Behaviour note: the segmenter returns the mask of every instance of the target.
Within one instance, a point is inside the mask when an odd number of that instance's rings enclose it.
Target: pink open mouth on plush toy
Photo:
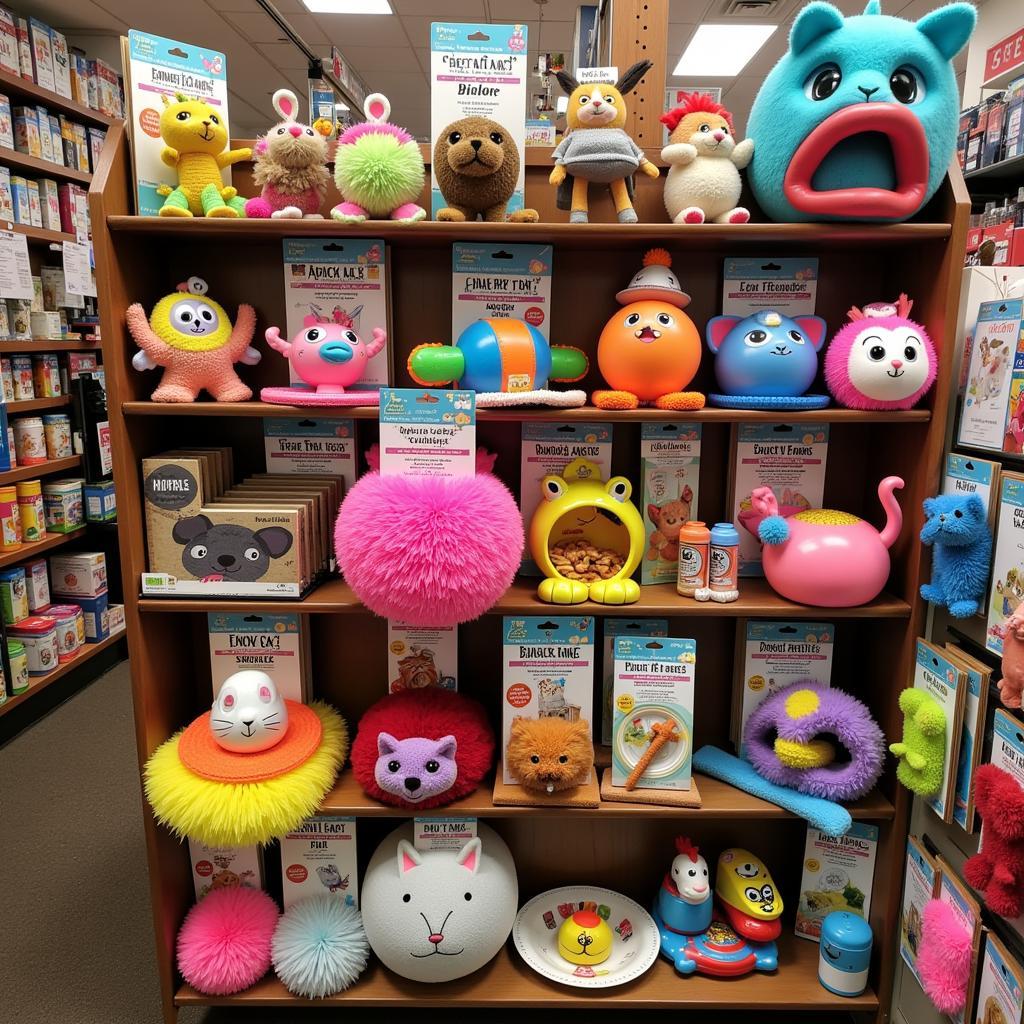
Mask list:
[[[924,200],[929,170],[928,146],[921,122],[908,108],[894,104],[865,102],[845,107],[830,115],[805,138],[792,157],[783,182],[784,195],[796,210],[816,215],[902,219],[915,213]],[[896,189],[866,186],[818,191],[812,185],[814,176],[834,148],[846,139],[865,133],[883,134],[890,144],[897,183]]]

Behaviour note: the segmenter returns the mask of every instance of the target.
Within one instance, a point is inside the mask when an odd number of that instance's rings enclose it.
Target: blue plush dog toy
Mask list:
[[[977,494],[964,495],[944,495],[925,499],[923,506],[926,519],[920,535],[924,544],[933,546],[932,582],[921,586],[921,597],[934,604],[947,607],[951,615],[957,618],[967,618],[976,614],[986,591],[992,548],[992,539],[983,502]]]
[[[825,2],[812,2],[794,19],[789,49],[767,77],[753,103],[746,134],[755,141],[755,153],[746,173],[763,213],[777,221],[843,220],[901,221],[915,215],[939,187],[953,156],[958,126],[959,96],[951,60],[968,41],[977,20],[974,6],[958,2],[930,12],[915,23],[881,14],[879,0],[870,0],[863,15],[845,18],[837,8]]]

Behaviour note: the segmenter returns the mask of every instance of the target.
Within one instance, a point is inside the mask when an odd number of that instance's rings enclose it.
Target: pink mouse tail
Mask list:
[[[271,326],[265,332],[265,338],[269,346],[273,349],[286,356],[287,356],[292,345],[286,340],[281,338],[279,330],[276,326]]]
[[[379,327],[374,327],[372,332],[373,336],[372,341],[368,342],[366,346],[367,355],[371,358],[381,351],[387,343],[387,335],[385,330]]]
[[[893,492],[904,487],[904,480],[896,476],[891,476],[883,479],[880,483],[878,489],[879,499],[886,512],[886,524],[879,536],[886,548],[890,548],[900,534],[903,521],[903,515],[902,510]]]

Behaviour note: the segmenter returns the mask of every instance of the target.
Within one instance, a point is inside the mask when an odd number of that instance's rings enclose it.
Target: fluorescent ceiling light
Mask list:
[[[777,25],[729,25],[701,24],[697,29],[675,67],[673,75],[679,77],[733,77],[741,71],[777,29]]]
[[[304,5],[311,13],[338,14],[375,15],[391,15],[393,11],[388,0],[303,0]]]

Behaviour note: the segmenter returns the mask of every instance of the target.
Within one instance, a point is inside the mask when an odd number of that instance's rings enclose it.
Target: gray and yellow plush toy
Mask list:
[[[439,221],[460,221],[482,219],[489,222],[506,220],[507,205],[515,190],[519,175],[520,157],[514,139],[501,124],[483,117],[470,116],[451,123],[443,130],[435,142],[433,160],[436,180],[447,205],[436,213]],[[508,215],[509,220],[519,222],[535,222],[540,218],[535,209],[520,209]]]

